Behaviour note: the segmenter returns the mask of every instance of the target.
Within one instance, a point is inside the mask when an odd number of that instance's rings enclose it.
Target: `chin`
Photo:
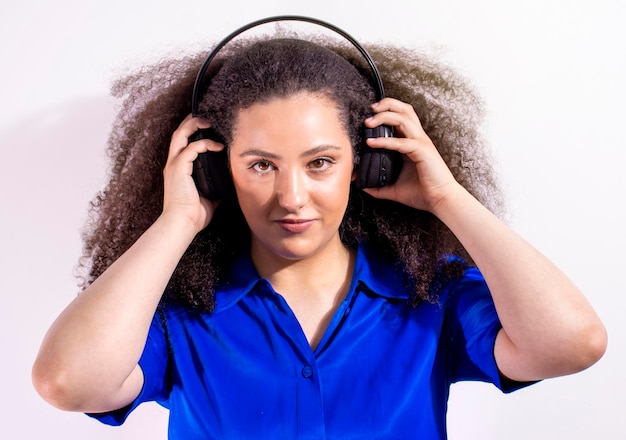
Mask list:
[[[267,249],[268,253],[280,259],[293,261],[297,261],[307,259],[315,256],[318,252],[309,248],[303,247],[297,248],[291,247],[289,248],[273,248]]]
[[[279,242],[265,243],[259,240],[256,245],[259,254],[264,256],[264,258],[275,258],[283,260],[296,261],[310,259],[322,254],[329,249],[329,244],[335,242],[331,240],[325,243],[319,242],[312,243],[311,240],[302,238],[298,239],[292,237],[291,239]]]

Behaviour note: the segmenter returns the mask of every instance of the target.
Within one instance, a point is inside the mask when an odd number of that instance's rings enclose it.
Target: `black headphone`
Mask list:
[[[235,37],[252,28],[266,23],[280,21],[301,21],[311,23],[325,27],[339,34],[349,41],[363,56],[369,65],[375,81],[375,88],[378,100],[384,99],[384,89],[380,75],[370,55],[356,40],[340,28],[320,20],[303,16],[282,15],[270,17],[254,21],[236,30],[219,42],[207,57],[197,75],[193,89],[192,102],[192,116],[198,116],[198,105],[199,93],[204,76],[211,62],[222,48]],[[382,149],[373,149],[364,143],[359,148],[359,158],[357,168],[357,176],[354,183],[357,188],[367,188],[380,187],[395,182],[400,172],[403,162],[399,152]],[[221,199],[234,193],[232,181],[227,165],[226,148],[221,151],[201,153],[194,162],[193,177],[200,194],[212,201]],[[215,130],[211,128],[199,130],[188,138],[190,143],[200,139],[211,139],[221,143],[225,143]],[[364,137],[393,137],[393,128],[384,124],[373,129],[364,127]]]

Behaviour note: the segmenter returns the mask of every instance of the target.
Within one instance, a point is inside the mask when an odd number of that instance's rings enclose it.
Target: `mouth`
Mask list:
[[[284,230],[291,233],[300,233],[304,232],[310,228],[314,224],[315,220],[305,219],[280,219],[275,222]]]

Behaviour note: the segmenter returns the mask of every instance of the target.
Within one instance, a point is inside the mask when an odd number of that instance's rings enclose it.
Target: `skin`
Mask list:
[[[338,230],[348,203],[350,183],[352,179],[354,158],[350,139],[332,102],[328,98],[303,93],[289,98],[254,105],[240,112],[229,155],[232,175],[241,209],[252,232],[251,256],[259,274],[268,279],[277,291],[283,295],[298,319],[311,345],[316,347],[335,309],[348,291],[354,257],[341,242]],[[328,261],[333,261],[329,268]]]
[[[243,211],[253,232],[251,255],[260,275],[268,278],[291,306],[312,346],[318,342],[330,316],[345,294],[355,258],[340,242],[337,229],[347,201],[349,183],[352,176],[352,152],[334,107],[326,97],[303,94],[252,106],[239,114],[230,154],[233,177]],[[398,137],[367,140],[371,147],[401,151],[407,161],[398,180],[393,186],[367,190],[371,195],[392,200],[433,213],[446,224],[466,248],[487,280],[503,327],[497,338],[494,351],[499,370],[510,379],[534,380],[573,373],[594,364],[606,350],[607,336],[603,325],[583,295],[559,269],[479,203],[454,178],[423,129],[413,107],[388,97],[373,106],[374,116],[364,122],[370,128],[384,123],[394,126]],[[202,152],[224,147],[207,139],[187,145],[187,139],[195,130],[209,126],[205,121],[189,117],[174,132],[164,173],[165,193],[163,214],[120,259],[65,309],[47,333],[33,369],[33,381],[38,392],[53,405],[73,411],[100,412],[121,408],[136,398],[143,384],[143,375],[137,364],[145,343],[148,329],[163,291],[177,263],[194,236],[210,223],[216,204],[199,197],[191,178],[193,160]],[[307,220],[296,226],[293,220]]]
[[[606,350],[607,334],[601,321],[580,291],[555,265],[501,221],[457,183],[421,126],[418,116],[410,105],[388,98],[374,105],[375,116],[365,122],[369,127],[385,123],[395,127],[401,137],[368,140],[369,146],[399,150],[414,165],[403,171],[397,184],[368,192],[377,197],[388,198],[418,209],[430,211],[446,224],[467,250],[484,276],[492,295],[503,327],[497,338],[494,352],[498,368],[508,378],[521,381],[537,380],[574,373],[588,367],[599,359]]]
[[[343,128],[332,102],[326,98],[304,94],[281,100],[275,100],[265,104],[257,104],[240,112],[230,152],[230,164],[240,206],[252,233],[252,256],[258,267],[265,266],[265,260],[280,266],[299,260],[326,257],[325,253],[329,248],[342,247],[338,231],[347,206],[354,159],[350,139]],[[320,126],[325,129],[316,131]]]

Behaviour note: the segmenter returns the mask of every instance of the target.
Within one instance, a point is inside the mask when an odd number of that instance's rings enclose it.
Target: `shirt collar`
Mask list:
[[[358,248],[355,270],[353,278],[353,290],[357,284],[363,286],[371,293],[383,297],[394,299],[408,299],[410,295],[403,283],[406,278],[401,269],[383,258],[380,254],[366,244],[360,244]]]
[[[404,278],[402,271],[396,268],[389,262],[385,260],[375,251],[366,244],[360,244],[358,247],[354,273],[350,289],[350,294],[359,288],[366,290],[371,294],[392,299],[409,299],[409,294],[402,282]],[[271,289],[269,282],[259,276],[251,260],[249,253],[244,253],[233,263],[229,274],[223,283],[221,283],[216,293],[217,306],[215,312],[223,310],[238,302],[258,285],[263,285],[267,288]]]
[[[259,276],[251,260],[249,253],[247,252],[239,256],[231,266],[229,273],[224,282],[221,282],[216,292],[216,307],[214,312],[218,312],[223,310],[238,302],[242,298],[248,294],[256,285],[266,283],[269,287],[269,282]]]

